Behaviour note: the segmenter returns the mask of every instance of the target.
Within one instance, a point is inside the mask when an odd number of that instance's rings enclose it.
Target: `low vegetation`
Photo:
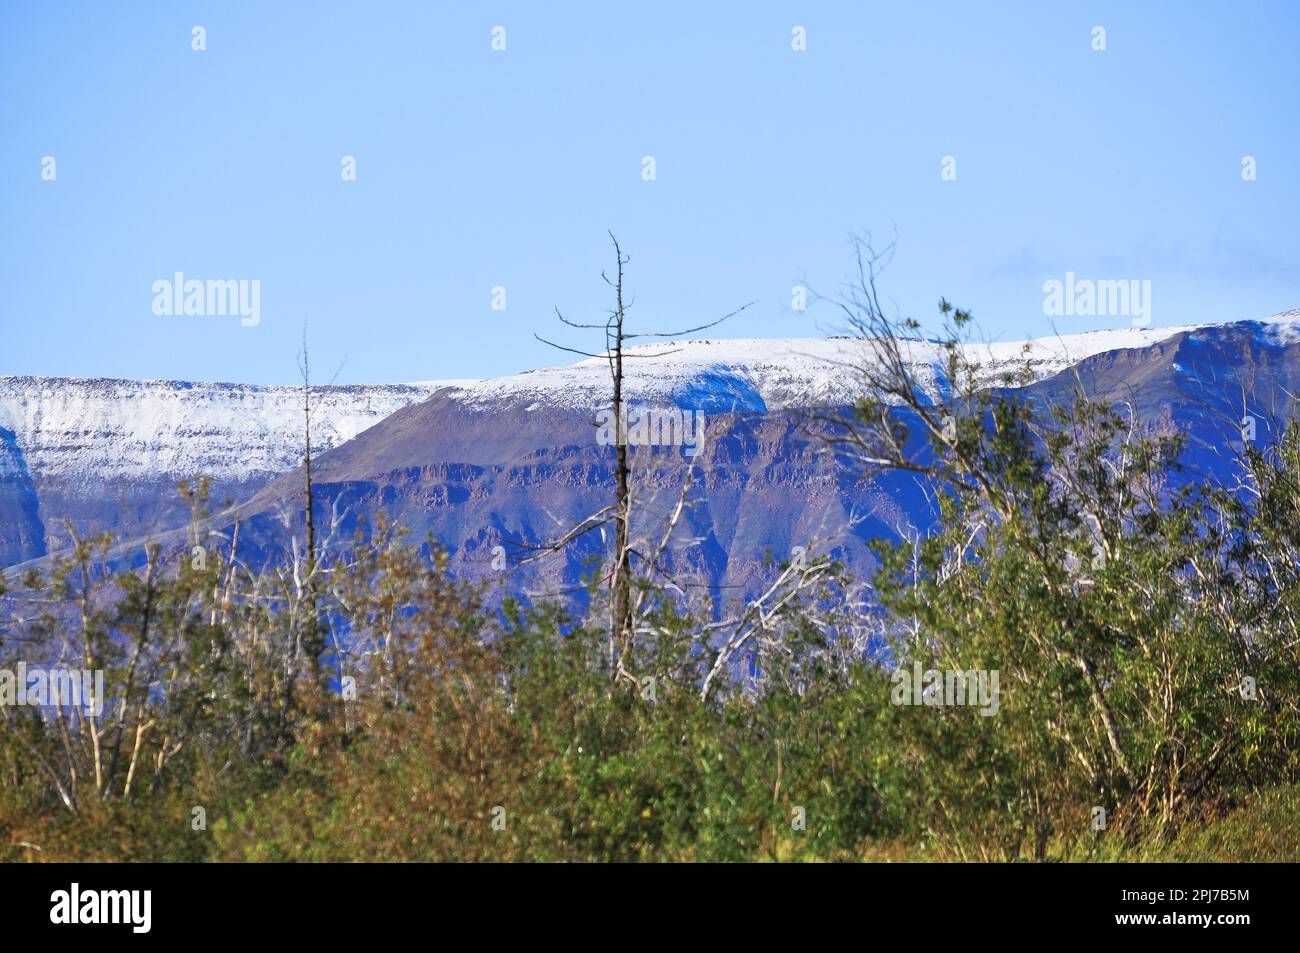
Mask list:
[[[908,472],[931,489],[938,517],[932,529],[876,543],[877,571],[854,581],[825,554],[772,569],[795,580],[778,605],[761,603],[730,637],[670,586],[643,579],[617,605],[618,645],[611,647],[610,594],[594,572],[588,605],[491,603],[483,589],[451,577],[433,540],[418,546],[382,521],[345,547],[263,568],[242,565],[236,538],[168,554],[152,548],[141,566],[109,572],[106,539],[85,539],[46,571],[7,581],[0,668],[56,663],[106,673],[103,712],[0,705],[0,858],[11,861],[106,860],[1296,860],[1300,726],[1300,430],[1289,428],[1274,448],[1242,447],[1240,487],[1206,487],[1179,474],[1183,435],[1143,424],[1121,405],[1085,395],[1039,407],[1012,390],[958,385],[950,402],[933,407],[919,397],[900,357],[908,328],[880,325],[879,311],[861,297],[848,301],[878,352],[868,364],[867,400],[838,424],[827,450],[863,472]],[[997,674],[995,705],[940,704],[938,695],[899,700],[900,675],[927,671]],[[947,351],[951,381],[977,380],[955,343]],[[847,606],[844,594],[865,582],[873,588],[872,607]],[[206,496],[199,484],[184,489],[203,528]],[[970,316],[943,305],[954,343]]]

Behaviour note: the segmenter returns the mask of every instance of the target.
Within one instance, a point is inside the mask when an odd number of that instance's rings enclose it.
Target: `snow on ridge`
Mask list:
[[[1300,309],[1293,309],[1270,317],[1259,323],[1260,327],[1256,338],[1266,344],[1277,346],[1286,346],[1300,341]]]
[[[626,349],[625,371],[630,402],[670,401],[708,373],[729,375],[753,387],[768,409],[849,404],[861,393],[858,371],[866,344],[856,338],[811,338],[807,339],[740,339],[696,340],[637,345]],[[1144,347],[1191,329],[1192,325],[1162,328],[1118,328],[1018,341],[965,344],[964,349],[992,385],[1005,373],[1028,365],[1035,380],[1046,378],[1090,356],[1112,350]],[[610,405],[610,379],[607,359],[599,356],[561,367],[544,368],[463,385],[452,396],[473,409],[487,411],[525,400],[532,407],[598,408]],[[904,345],[919,385],[934,398],[942,395],[948,383],[943,378],[944,353],[941,344],[913,339]]]
[[[35,478],[67,479],[69,485],[101,486],[109,480],[174,480],[200,473],[235,482],[278,474],[300,464],[302,408],[299,386],[16,376],[0,376],[0,427],[13,432],[9,454],[0,463],[6,473],[24,468]],[[848,404],[861,393],[856,369],[865,343],[855,338],[809,338],[805,339],[710,339],[638,345],[627,350],[627,391],[630,402],[662,403],[703,398],[716,386],[724,400],[736,395],[770,409]],[[403,384],[343,385],[314,388],[316,408],[312,443],[322,451],[341,444],[400,409],[440,392],[469,409],[489,412],[521,408],[589,409],[610,406],[610,380],[605,358],[589,358],[567,366],[537,369],[495,379],[426,381]],[[1116,328],[1017,341],[966,344],[969,359],[980,363],[991,385],[1004,373],[1028,365],[1035,380],[1046,378],[1092,355],[1119,349],[1144,347],[1207,324],[1159,328]],[[933,398],[945,391],[942,347],[934,342],[915,340],[904,343],[917,383]],[[1300,309],[1254,323],[1271,343],[1300,340]]]
[[[290,470],[300,462],[303,413],[301,388],[289,386],[37,377],[0,377],[0,426],[12,432],[24,465],[34,478],[67,478],[105,480],[174,480],[202,473],[220,480],[240,481]],[[438,389],[436,381],[419,385],[343,385],[314,389],[313,444],[323,450],[338,445],[405,406],[425,399]]]

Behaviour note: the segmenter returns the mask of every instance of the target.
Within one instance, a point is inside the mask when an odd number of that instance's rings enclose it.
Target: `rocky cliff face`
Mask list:
[[[40,517],[38,496],[24,455],[17,442],[15,433],[0,426],[0,568],[45,552],[44,528]]]
[[[748,593],[765,578],[764,556],[788,559],[794,546],[821,544],[852,565],[869,563],[868,540],[929,525],[931,503],[903,476],[865,483],[837,464],[807,410],[848,405],[859,392],[860,343],[849,339],[702,341],[641,347],[629,362],[629,405],[702,419],[705,436],[695,455],[678,439],[632,450],[646,530],[675,506],[688,471],[687,505],[672,556],[723,596]],[[609,406],[608,368],[602,359],[485,381],[329,389],[319,395],[317,446],[330,448],[316,459],[320,527],[340,541],[383,511],[422,538],[429,533],[453,555],[453,565],[468,575],[490,575],[500,545],[509,565],[609,503],[613,450],[600,438],[600,413]],[[217,529],[240,519],[242,556],[275,558],[301,530],[299,456],[300,395],[292,388],[0,378],[0,425],[11,432],[12,479],[4,488],[6,560],[30,558],[33,538],[54,545],[50,519],[70,515],[127,537],[182,524],[185,514],[166,507],[176,480],[206,471],[237,504],[216,518]],[[1125,329],[1022,342],[970,346],[994,383],[1002,371],[1029,361],[1036,377],[1029,394],[1049,400],[1060,396],[1067,368],[1092,389],[1131,401],[1145,419],[1165,418],[1193,434],[1193,465],[1207,473],[1227,464],[1243,385],[1252,400],[1286,412],[1300,379],[1300,312],[1269,320],[1199,328]],[[572,584],[603,545],[597,532],[556,561],[541,562],[511,577],[515,586],[539,593]],[[908,346],[914,374],[930,400],[943,401],[948,391],[937,346],[919,341]]]
[[[214,501],[243,499],[275,475],[298,465],[302,450],[302,395],[297,388],[226,384],[0,376],[0,564],[6,565],[39,556],[67,543],[66,521],[71,520],[81,533],[108,530],[123,536],[141,535],[172,525],[185,514],[175,491],[178,483],[204,474],[212,480]],[[323,449],[340,445],[405,405],[427,398],[440,385],[428,384],[318,388],[312,443]]]
[[[646,522],[638,529],[648,537],[675,506],[689,471],[686,512],[670,556],[723,599],[751,594],[772,574],[764,558],[789,559],[795,546],[829,550],[854,569],[870,568],[869,540],[925,529],[934,518],[933,503],[905,474],[864,482],[834,457],[809,407],[847,405],[857,393],[853,341],[693,343],[678,353],[632,363],[631,407],[666,406],[704,414],[707,437],[694,457],[681,446],[638,446],[631,451],[635,485]],[[599,410],[608,405],[605,367],[597,361],[462,386],[405,409],[320,458],[316,469],[321,505],[336,517],[340,536],[358,528],[357,518],[382,510],[422,538],[428,533],[448,549],[459,573],[491,577],[493,547],[501,546],[510,565],[611,502],[613,452],[598,439]],[[1026,389],[1029,399],[1059,400],[1078,375],[1089,391],[1131,404],[1142,420],[1166,422],[1190,432],[1189,479],[1227,478],[1238,438],[1243,387],[1252,408],[1267,402],[1280,417],[1291,411],[1289,394],[1300,392],[1300,313],[1264,323],[1100,333],[1031,344],[1028,355],[1038,379]],[[250,545],[266,553],[285,547],[287,536],[297,531],[298,476],[276,478],[238,510]],[[551,593],[575,583],[585,562],[604,548],[597,533],[559,558],[541,561],[510,577],[512,588]],[[947,392],[935,347],[919,342],[913,346],[913,369],[930,399],[942,402]],[[980,350],[991,382],[1021,359],[1022,344]],[[1263,441],[1277,430],[1260,412],[1258,432]]]

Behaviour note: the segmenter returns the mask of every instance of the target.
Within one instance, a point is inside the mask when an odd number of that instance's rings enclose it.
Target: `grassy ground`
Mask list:
[[[1242,796],[1237,803],[1197,821],[1186,821],[1173,830],[1131,834],[1116,829],[1069,844],[1056,843],[1050,853],[1051,859],[1078,862],[1124,863],[1189,862],[1231,863],[1240,862],[1294,863],[1300,860],[1300,786],[1277,786]],[[963,854],[950,846],[909,844],[904,842],[872,842],[865,845],[857,856],[827,859],[875,862],[950,862],[973,859],[973,850]],[[789,859],[790,851],[778,848],[777,860]]]
[[[1300,859],[1300,786],[1268,788],[1253,795],[1238,807],[1201,825],[1185,825],[1174,837],[1166,839],[1153,838],[1135,850],[1122,852],[1113,859],[1125,861],[1294,862]]]

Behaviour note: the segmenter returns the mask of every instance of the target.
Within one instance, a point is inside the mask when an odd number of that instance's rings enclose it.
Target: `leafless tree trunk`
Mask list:
[[[317,612],[316,586],[317,564],[311,434],[313,412],[309,354],[305,324],[304,326],[300,370],[303,383],[304,443],[304,489],[305,547],[302,577],[300,581],[300,595],[298,637],[294,655],[305,654],[311,675],[319,688],[323,683],[323,677],[321,625]],[[287,681],[286,691],[291,692],[294,679],[291,673]]]
[[[626,353],[626,342],[641,337],[671,338],[711,328],[749,307],[752,302],[708,324],[673,332],[628,333],[625,325],[624,266],[629,260],[611,230],[609,234],[616,256],[616,269],[613,279],[604,271],[601,277],[614,289],[615,305],[604,324],[581,324],[568,320],[557,310],[557,315],[564,324],[580,329],[602,329],[605,333],[604,352],[595,353],[563,346],[535,335],[541,341],[563,351],[608,360],[613,392],[612,410],[616,435],[615,498],[612,511],[607,508],[566,533],[557,541],[538,548],[542,552],[554,552],[578,537],[613,519],[615,532],[614,551],[609,579],[610,619],[610,657],[614,677],[631,677],[626,667],[635,639],[632,556],[636,555],[631,537],[633,509],[630,453],[628,445],[625,381],[625,361],[633,357],[657,357],[670,354],[672,350],[632,355]]]
[[[623,300],[623,266],[625,261],[617,240],[611,235],[616,254],[617,276],[615,281],[616,309],[614,316],[613,387],[613,408],[617,437],[616,447],[615,528],[615,564],[611,581],[613,616],[611,630],[617,646],[617,659],[621,662],[628,654],[633,633],[632,618],[630,550],[630,499],[629,476],[630,472],[623,400],[623,355],[625,310]]]

